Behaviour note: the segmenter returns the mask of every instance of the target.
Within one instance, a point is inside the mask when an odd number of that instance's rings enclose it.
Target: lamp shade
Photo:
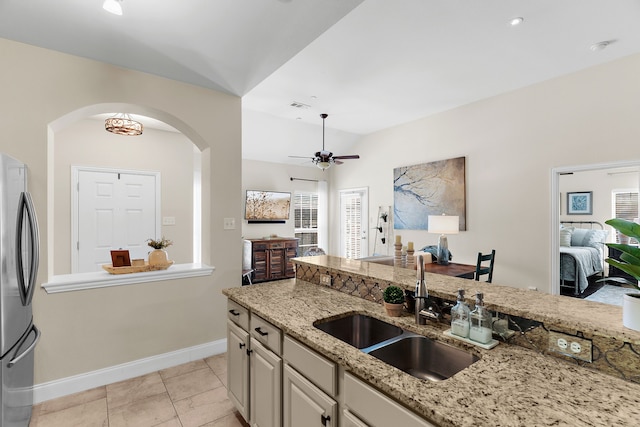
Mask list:
[[[428,215],[428,232],[432,233],[445,234],[458,234],[459,230],[459,216],[435,215]]]

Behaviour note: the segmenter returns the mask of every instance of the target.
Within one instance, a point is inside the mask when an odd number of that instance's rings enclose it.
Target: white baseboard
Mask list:
[[[153,372],[226,352],[227,342],[226,338],[220,340],[146,358],[90,372],[35,385],[33,389],[34,404],[101,386],[147,374]]]

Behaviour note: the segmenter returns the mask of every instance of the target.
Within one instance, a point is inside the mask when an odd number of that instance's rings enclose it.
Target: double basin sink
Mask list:
[[[355,347],[364,352],[417,378],[435,381],[440,381],[448,378],[479,360],[477,356],[455,347],[405,330],[399,327],[369,316],[361,314],[351,314],[347,316],[330,320],[323,320],[316,322],[315,327],[344,342]]]

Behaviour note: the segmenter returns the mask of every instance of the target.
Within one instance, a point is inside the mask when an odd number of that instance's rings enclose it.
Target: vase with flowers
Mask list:
[[[161,266],[169,264],[167,251],[164,249],[173,244],[173,241],[166,239],[164,236],[160,239],[148,239],[147,242],[148,246],[154,249],[153,251],[149,252],[149,266]]]

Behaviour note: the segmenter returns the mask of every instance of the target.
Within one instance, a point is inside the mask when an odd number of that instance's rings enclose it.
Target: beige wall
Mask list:
[[[2,100],[0,104],[0,122],[3,132],[0,150],[25,162],[29,167],[29,188],[33,195],[40,223],[41,243],[41,264],[38,283],[47,282],[51,248],[57,243],[51,240],[53,215],[48,193],[55,199],[53,184],[54,171],[47,154],[55,142],[56,133],[81,118],[97,113],[114,111],[118,105],[127,106],[128,112],[142,114],[165,121],[179,130],[202,150],[204,166],[217,165],[204,174],[205,212],[203,227],[203,261],[217,268],[211,277],[160,282],[49,295],[39,286],[34,297],[34,319],[42,331],[42,339],[36,349],[36,384],[225,338],[225,300],[219,290],[240,284],[241,229],[223,231],[223,218],[230,217],[241,218],[241,100],[236,97],[161,78],[47,50],[0,39]]]
[[[175,243],[168,250],[171,260],[177,263],[193,263],[193,208],[194,144],[180,133],[146,128],[141,136],[125,137],[105,132],[103,120],[83,119],[56,133],[54,149],[54,182],[55,188],[53,237],[56,243],[56,250],[54,254],[54,274],[67,274],[71,272],[71,219],[71,166],[99,167],[150,172],[161,172],[161,217],[170,216],[176,218],[176,224],[171,226],[162,226],[160,235],[147,238],[160,238],[162,234]]]
[[[612,162],[627,159],[640,159],[640,121],[637,116],[640,109],[640,54],[624,59],[535,85],[371,134],[360,141],[351,151],[365,156],[346,167],[333,169],[333,200],[340,189],[369,186],[370,213],[379,205],[393,205],[393,168],[461,156],[466,156],[467,212],[467,231],[449,237],[449,246],[456,262],[475,263],[477,251],[497,250],[494,282],[524,288],[531,286],[550,292],[551,233],[551,170],[555,167]],[[401,230],[403,242],[414,241],[417,247],[437,243],[437,236],[423,231]],[[337,253],[337,227],[332,227],[332,252]],[[331,223],[336,224],[338,220],[336,209],[332,209]]]
[[[297,191],[317,191],[317,183],[299,180],[291,180],[290,177],[313,180],[328,180],[329,176],[328,170],[324,172],[315,166],[311,167],[279,164],[245,159],[243,163],[243,178],[242,183],[243,199],[246,190],[259,190],[289,192],[293,194]],[[283,224],[249,224],[244,218],[244,198],[242,204],[242,229],[243,237],[247,239],[260,238],[274,234],[285,237],[294,237],[294,230],[293,209],[290,214],[290,219]]]

